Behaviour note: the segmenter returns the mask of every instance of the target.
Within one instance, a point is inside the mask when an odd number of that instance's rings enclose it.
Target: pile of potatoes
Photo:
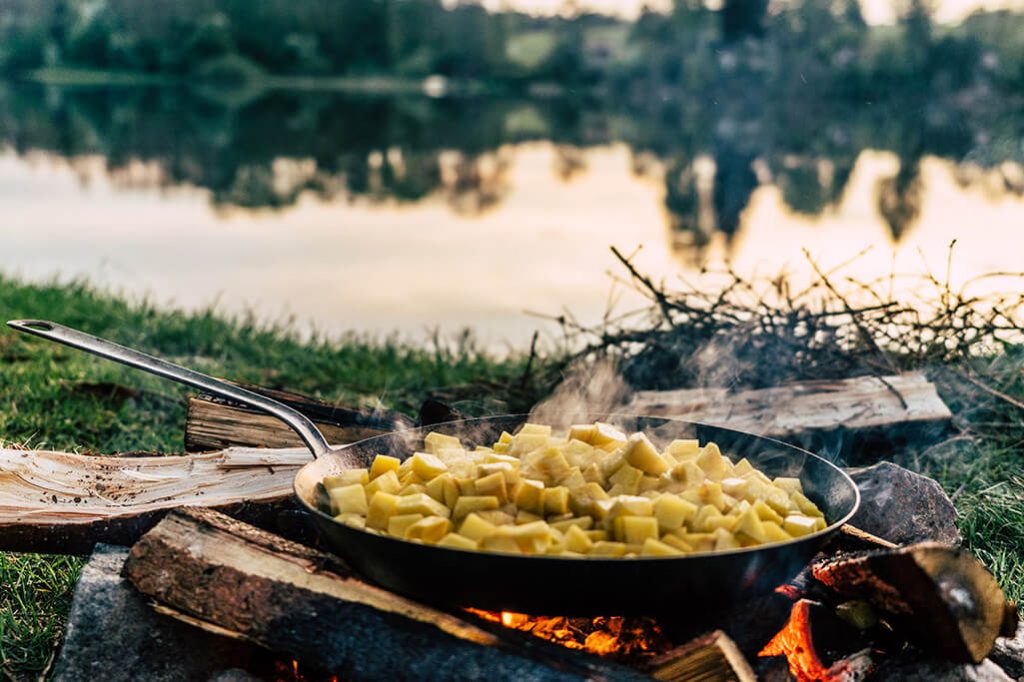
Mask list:
[[[695,440],[675,440],[660,452],[642,432],[628,435],[605,423],[572,426],[565,437],[552,436],[552,427],[526,423],[515,436],[505,432],[493,446],[466,450],[457,438],[436,433],[426,435],[423,450],[404,460],[378,454],[369,469],[352,469],[322,480],[330,513],[341,523],[411,541],[467,550],[573,557],[602,557],[673,556],[746,547],[789,540],[826,528],[822,512],[803,493],[799,479],[778,477],[772,480],[743,459],[733,464],[712,441],[702,446]]]

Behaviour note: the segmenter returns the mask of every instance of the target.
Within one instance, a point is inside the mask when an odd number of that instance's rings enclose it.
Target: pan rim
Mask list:
[[[474,557],[484,555],[506,559],[528,561],[584,561],[588,564],[606,563],[618,565],[624,562],[670,561],[735,556],[787,547],[811,541],[836,532],[856,514],[861,505],[861,493],[851,476],[840,467],[823,457],[798,446],[777,439],[724,425],[653,415],[641,415],[621,413],[605,413],[604,418],[614,417],[629,419],[654,419],[730,431],[734,433],[779,445],[817,460],[836,471],[844,482],[853,492],[853,504],[847,514],[818,531],[785,541],[718,551],[703,551],[674,556],[644,556],[609,558],[576,557],[559,555],[533,555],[464,549],[449,547],[392,537],[388,535],[344,524],[307,502],[298,491],[298,479],[306,469],[316,465],[321,459],[314,460],[302,466],[293,477],[293,494],[305,509],[323,520],[364,535],[373,537],[386,542],[418,545]],[[333,449],[330,456],[365,442],[403,432],[441,426],[478,423],[503,419],[529,418],[529,413],[511,413],[453,421],[427,426],[422,426],[385,433],[345,444]],[[600,413],[587,413],[592,416]]]

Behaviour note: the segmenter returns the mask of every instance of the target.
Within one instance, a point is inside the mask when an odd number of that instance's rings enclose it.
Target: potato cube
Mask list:
[[[761,522],[769,542],[780,542],[789,540],[791,537],[778,523],[768,520]]]
[[[746,458],[742,458],[733,466],[731,474],[732,477],[742,477],[746,474],[754,470],[754,468]]]
[[[607,478],[600,465],[598,462],[590,462],[582,471],[582,476],[586,482],[593,482],[603,486],[606,482]]]
[[[666,453],[670,455],[678,461],[682,461],[685,459],[697,457],[700,453],[700,448],[699,441],[695,439],[678,439],[673,441],[665,448]]]
[[[514,436],[510,433],[506,431],[503,431],[500,436],[497,442],[498,444],[502,444],[509,445],[513,440]]]
[[[720,528],[723,528],[730,531],[734,531],[739,521],[739,516],[727,515],[722,515],[718,516],[712,516],[705,520],[705,531],[712,532]]]
[[[426,543],[432,544],[437,542],[451,530],[451,523],[448,519],[434,516],[424,518],[408,527],[405,533],[406,538],[412,540],[420,540]]]
[[[589,516],[583,516],[581,517],[573,517],[558,521],[548,522],[551,527],[562,532],[567,532],[570,527],[577,527],[581,530],[588,530],[592,528],[595,520]]]
[[[388,525],[388,520],[396,513],[397,509],[398,497],[393,494],[381,491],[374,494],[370,500],[366,517],[366,525],[371,528],[382,530],[386,530]]]
[[[589,482],[582,486],[570,489],[570,506],[573,512],[580,516],[589,515],[593,513],[593,503],[599,500],[606,500],[610,497],[599,484],[595,482]]]
[[[424,439],[424,448],[427,453],[434,454],[442,448],[462,448],[461,444],[458,438],[434,432],[430,432]]]
[[[507,487],[505,478],[501,472],[497,472],[476,480],[476,491],[478,495],[487,496],[493,496],[497,498],[500,504],[504,504],[508,499]]]
[[[388,522],[387,530],[389,534],[397,537],[404,538],[406,530],[411,526],[425,517],[421,514],[404,514],[391,516]]]
[[[634,516],[653,516],[654,512],[653,502],[648,498],[637,496],[621,495],[611,499],[615,501],[609,514],[612,519],[625,515]]]
[[[617,471],[609,476],[608,480],[611,484],[620,486],[626,495],[635,495],[638,491],[639,484],[643,476],[643,472],[627,463],[624,463]]]
[[[772,482],[775,487],[784,490],[789,494],[796,493],[802,493],[802,485],[799,478],[791,477],[776,477]]]
[[[658,476],[669,470],[669,465],[661,456],[649,439],[643,433],[636,433],[629,437],[623,453],[627,463],[645,473]]]
[[[723,528],[720,528],[713,533],[714,539],[714,550],[719,551],[739,548],[741,545],[733,534]]]
[[[596,541],[592,546],[588,552],[588,556],[601,557],[621,557],[625,555],[627,551],[626,543],[610,541]]]
[[[486,477],[499,472],[505,480],[507,488],[511,491],[520,479],[518,468],[518,462],[514,465],[507,462],[487,462],[477,466],[479,477]]]
[[[552,427],[549,425],[536,424],[527,422],[523,424],[518,433],[521,434],[538,434],[546,437],[550,437],[552,432]]]
[[[452,512],[447,507],[435,500],[425,493],[415,493],[415,494],[399,496],[396,508],[396,514],[406,514],[419,513],[425,516],[433,515],[448,518]]]
[[[569,512],[569,489],[563,486],[556,486],[558,487],[544,489],[542,493],[542,501],[545,514],[563,514]]]
[[[716,517],[721,517],[722,514],[718,508],[712,505],[706,504],[699,509],[696,515],[689,524],[694,530],[704,532],[709,532],[713,529],[708,525],[708,519]]]
[[[752,506],[759,518],[763,521],[771,521],[780,525],[783,523],[783,517],[762,500],[757,500]]]
[[[666,494],[659,497],[653,503],[654,515],[658,523],[661,532],[665,533],[682,527],[687,520],[694,517],[698,510],[698,506],[673,495]]]
[[[545,520],[543,516],[521,509],[520,508],[515,517],[515,524],[520,525],[541,520]]]
[[[581,440],[570,438],[563,450],[565,456],[570,465],[582,468],[598,460],[598,455],[593,446]]]
[[[348,512],[340,514],[335,517],[336,521],[355,528],[362,529],[366,529],[366,519],[362,514]]]
[[[695,461],[687,460],[671,468],[671,475],[674,480],[684,483],[689,487],[696,486],[702,484],[707,477],[703,469],[698,466]]]
[[[508,450],[508,454],[522,458],[523,456],[548,446],[548,437],[538,434],[527,434],[516,435]]]
[[[638,488],[638,494],[656,493],[660,494],[665,486],[667,482],[660,477],[645,475],[641,478]]]
[[[787,533],[793,537],[801,537],[812,533],[819,529],[816,517],[794,514],[786,517],[784,521],[783,528]]]
[[[449,472],[436,477],[426,484],[426,493],[439,502],[450,508],[454,507],[455,503],[459,496],[459,487],[454,477]]]
[[[808,498],[803,493],[798,492],[790,494],[790,500],[794,503],[801,513],[807,516],[823,516],[823,514],[817,506]]]
[[[587,553],[594,543],[579,526],[571,526],[564,532],[564,545],[567,550],[583,554]]]
[[[723,490],[721,484],[717,482],[706,482],[698,488],[702,501],[706,504],[711,504],[721,511],[724,511],[726,507],[726,502]]]
[[[543,482],[536,480],[523,478],[520,482],[514,496],[514,501],[519,508],[528,511],[538,513],[543,513],[544,509],[543,498],[544,486]]]
[[[397,494],[402,488],[395,470],[387,470],[387,471],[371,480],[365,487],[367,495],[372,497],[377,492],[383,492]]]
[[[596,530],[583,531],[592,542],[604,541],[609,539],[609,535],[607,531],[598,529]]]
[[[416,452],[412,458],[412,469],[414,473],[426,482],[447,471],[447,465],[436,456],[432,454]]]
[[[500,509],[496,510],[485,510],[476,512],[480,517],[496,526],[511,525],[515,525],[515,517],[511,514],[505,511]]]
[[[398,458],[381,454],[375,456],[369,471],[369,477],[371,481],[387,471],[397,471],[401,463]]]
[[[517,543],[522,552],[533,554],[545,552],[552,541],[552,533],[547,523],[543,521],[538,521],[532,523],[516,526],[512,526],[498,532],[507,532]]]
[[[593,446],[609,451],[617,449],[626,443],[628,437],[622,431],[606,423],[599,422],[595,422],[595,431],[590,442]]]
[[[475,541],[456,533],[449,532],[441,540],[437,542],[437,546],[466,550],[478,550],[478,543]]]
[[[677,531],[672,534],[678,537],[692,547],[695,552],[713,551],[715,543],[715,536],[711,533],[702,532],[690,533],[681,533]]]
[[[587,424],[583,425],[571,425],[568,432],[568,438],[571,440],[578,440],[588,444],[593,444],[593,440],[597,432],[597,428],[595,424]]]
[[[571,469],[563,453],[555,446],[533,452],[524,459],[530,466],[542,475],[546,483],[553,484],[564,478],[570,473]]]
[[[500,505],[497,497],[493,496],[460,496],[457,501],[452,511],[452,518],[459,519],[473,512],[476,512],[497,509]]]
[[[792,507],[793,503],[785,491],[769,484],[766,490],[764,500],[768,506],[777,512],[780,516],[784,516],[792,511]]]
[[[615,519],[616,538],[629,544],[643,544],[647,538],[659,539],[659,531],[657,519],[653,517],[629,516],[621,516]]]
[[[357,484],[364,485],[369,482],[369,471],[364,468],[342,470],[339,474],[324,477],[323,482],[324,488],[329,491],[334,488]]]
[[[722,480],[721,485],[723,492],[734,497],[741,498],[745,495],[749,482],[745,479],[737,477],[730,477]]]
[[[559,485],[566,487],[571,491],[572,490],[586,485],[587,481],[583,475],[577,467],[572,466],[567,474],[555,482]]]
[[[419,483],[408,483],[403,486],[399,492],[399,496],[407,496],[426,493],[426,487]]]
[[[768,538],[764,529],[762,520],[759,517],[755,508],[751,507],[744,512],[739,518],[735,528],[736,534],[742,534],[759,544],[767,542]]]
[[[516,539],[507,534],[501,533],[483,538],[481,541],[480,546],[483,550],[488,551],[511,553],[523,553]]]
[[[678,556],[682,554],[680,550],[660,541],[654,538],[647,538],[644,542],[641,551],[641,556]]]
[[[683,553],[689,553],[695,551],[692,545],[691,545],[677,535],[671,534],[666,534],[660,539],[663,543],[676,549]]]
[[[493,535],[497,532],[497,526],[485,520],[476,513],[471,513],[466,516],[458,530],[459,534],[476,541],[482,540],[484,538]]]
[[[731,466],[729,462],[721,453],[716,443],[709,443],[703,447],[700,455],[697,457],[696,462],[709,478],[713,480],[720,480],[730,473]]]
[[[349,485],[332,488],[328,490],[332,514],[355,513],[365,515],[368,510],[368,506],[365,491],[362,484],[354,483]]]

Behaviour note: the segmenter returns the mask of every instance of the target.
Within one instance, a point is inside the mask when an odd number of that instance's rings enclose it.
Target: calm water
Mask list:
[[[536,327],[552,334],[554,328],[523,311],[557,314],[566,308],[584,321],[598,321],[611,301],[624,311],[639,300],[608,276],[621,273],[607,247],[634,252],[640,268],[659,277],[699,281],[700,266],[728,261],[742,273],[808,275],[805,248],[827,268],[873,246],[843,272],[864,279],[929,268],[944,272],[948,245],[957,239],[952,278],[957,283],[984,272],[1024,270],[1024,136],[1020,114],[972,106],[925,113],[850,108],[809,113],[778,110],[750,112],[670,103],[654,112],[615,112],[562,101],[479,101],[278,93],[231,97],[183,90],[60,89],[0,85],[0,252],[5,255],[0,271],[32,281],[82,276],[111,289],[191,308],[215,304],[225,311],[252,310],[266,320],[294,317],[304,329],[398,332],[417,340],[436,327],[449,334],[470,326],[490,344],[525,344]]]

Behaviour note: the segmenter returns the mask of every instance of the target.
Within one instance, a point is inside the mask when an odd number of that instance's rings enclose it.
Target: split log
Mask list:
[[[732,392],[725,388],[686,389],[667,391],[642,391],[634,393],[623,410],[628,413],[679,418],[731,427],[801,444],[813,450],[826,449],[851,453],[940,435],[947,430],[952,414],[939,396],[934,385],[920,372],[881,377],[864,376],[841,380],[798,382],[770,388]]]
[[[221,509],[254,521],[274,518],[280,509],[291,509],[292,481],[296,470],[311,459],[306,450],[269,451],[237,448],[218,452],[185,456],[101,456],[45,451],[0,449],[0,550],[87,554],[96,543],[131,544],[170,510],[187,504]]]
[[[756,677],[748,662],[734,642],[722,630],[717,630],[692,640],[646,663],[643,669],[656,679],[673,682],[756,682]]]
[[[125,576],[138,590],[164,607],[161,613],[183,615],[187,622],[244,639],[329,673],[342,674],[348,679],[428,678],[433,679],[642,679],[641,675],[622,666],[547,644],[527,635],[498,634],[464,618],[429,607],[362,582],[348,574],[333,556],[290,542],[210,510],[189,508],[168,515],[132,548],[125,566]]]
[[[185,437],[185,447],[187,452],[199,452],[235,446],[277,448],[302,447],[302,443],[293,431],[276,418],[224,399],[201,395],[189,400]],[[294,393],[274,390],[246,384],[238,384],[244,388],[277,400],[297,410],[313,420],[331,444],[343,444],[413,426],[413,421],[400,413],[381,410],[372,411],[355,409],[314,399]]]
[[[921,543],[894,550],[881,550],[826,559],[814,564],[811,571],[817,580],[840,594],[865,601],[902,624],[902,630],[923,648],[954,661],[980,663],[990,653],[998,635],[1012,633],[1016,625],[1016,610],[1008,604],[995,578],[968,552],[938,543]]]

